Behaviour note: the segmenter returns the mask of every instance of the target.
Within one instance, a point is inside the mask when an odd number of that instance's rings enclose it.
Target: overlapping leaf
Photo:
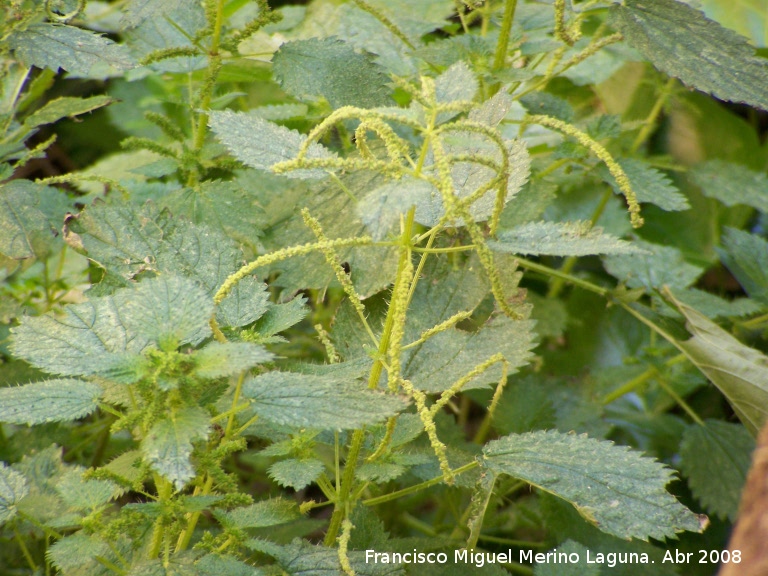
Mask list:
[[[589,438],[585,435],[565,434],[554,431],[541,431],[524,434],[507,436],[486,445],[482,465],[495,473],[504,473],[523,480],[572,503],[582,516],[602,530],[625,539],[636,538],[640,539],[672,537],[682,530],[701,531],[699,519],[664,489],[671,478],[671,471],[658,462],[634,452],[628,448]]]
[[[17,387],[0,388],[0,422],[34,425],[49,422],[58,422],[75,420],[92,413],[98,406],[103,390],[96,384],[73,379],[53,379]]]
[[[245,113],[229,111],[211,112],[209,123],[218,138],[238,160],[251,167],[263,170],[269,170],[277,163],[294,159],[298,154],[305,137],[298,132],[272,123],[259,117]],[[285,177],[302,179],[313,178],[322,178],[327,175],[323,169],[300,169],[286,172]],[[309,147],[306,157],[312,159],[333,157],[332,153],[319,144],[313,142]]]
[[[235,509],[231,511],[216,511],[214,516],[227,528],[236,528],[240,529],[266,527],[286,523],[301,517],[297,506],[295,502],[280,498],[273,498]]]
[[[728,207],[741,204],[751,206],[763,212],[768,214],[768,178],[762,173],[753,171],[744,166],[715,159],[698,164],[691,169],[690,176],[694,183],[698,185],[706,196],[717,199]]]
[[[193,441],[206,439],[208,433],[210,417],[203,409],[196,407],[186,407],[169,416],[158,421],[150,430],[141,443],[141,449],[152,468],[157,472],[173,483],[177,490],[181,490],[187,482],[195,476],[195,471],[190,461],[190,457],[193,449]]]
[[[273,355],[261,346],[246,342],[229,342],[225,343],[213,342],[193,354],[196,365],[195,373],[202,378],[215,378],[232,375],[246,370],[258,364],[266,362],[272,359]]]
[[[325,97],[334,109],[347,105],[368,108],[385,105],[390,102],[387,85],[389,81],[382,68],[368,54],[356,52],[352,46],[336,38],[299,40],[283,44],[273,58],[273,72],[275,77],[286,92],[298,98],[314,97],[321,96]]]
[[[264,419],[278,424],[300,428],[331,429],[352,429],[382,421],[405,408],[408,404],[403,398],[366,389],[361,383],[331,376],[320,376],[274,371],[247,380],[243,387],[243,395],[253,400],[253,410]]]
[[[510,230],[500,230],[497,240],[489,241],[489,246],[493,251],[523,254],[565,256],[584,256],[598,254],[636,254],[645,252],[642,248],[608,234],[604,234],[601,228],[592,226],[590,222],[542,222],[526,223]]]
[[[768,305],[768,242],[761,237],[750,233],[726,227],[723,237],[723,249],[719,251],[724,265],[731,271],[750,296],[764,305]]]
[[[13,518],[17,513],[17,504],[27,495],[28,491],[26,480],[22,474],[12,469],[2,462],[0,462],[0,526]]]
[[[640,160],[628,158],[619,160],[620,165],[626,174],[640,202],[653,204],[666,211],[678,211],[690,209],[690,205],[687,199],[664,173]],[[605,167],[601,167],[600,172],[603,179],[611,185],[617,194],[622,194],[621,190],[613,177]]]
[[[764,89],[768,81],[768,62],[754,55],[754,50],[744,38],[708,19],[699,11],[685,3],[674,0],[654,0],[650,2],[639,0],[626,0],[623,4],[613,8],[613,23],[624,36],[627,42],[666,74],[678,78],[691,87],[711,94],[723,100],[745,103],[755,107],[768,110],[768,98]]]

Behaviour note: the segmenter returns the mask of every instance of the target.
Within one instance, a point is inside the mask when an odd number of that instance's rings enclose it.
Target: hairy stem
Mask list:
[[[510,34],[514,18],[517,5],[517,0],[505,0],[505,8],[498,41],[494,57],[493,65],[493,69],[500,70],[504,65],[506,61],[506,57],[509,44]]]

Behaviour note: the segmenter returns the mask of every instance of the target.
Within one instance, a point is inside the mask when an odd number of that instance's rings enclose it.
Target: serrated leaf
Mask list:
[[[270,466],[268,471],[269,475],[275,482],[281,486],[291,487],[295,490],[301,490],[316,481],[325,470],[324,464],[320,461],[314,458],[300,459],[290,458],[276,462]]]
[[[699,311],[706,316],[714,319],[719,318],[736,318],[758,313],[762,310],[762,306],[756,301],[749,298],[739,298],[732,300],[727,300],[711,293],[694,288],[690,288],[686,290],[671,290],[677,300]]]
[[[591,222],[584,221],[574,222],[546,222],[542,221],[523,224],[512,229],[499,231],[498,239],[487,242],[493,251],[517,254],[549,255],[560,256],[583,256],[599,254],[641,254],[647,252],[634,244],[604,233],[600,227],[592,227]]]
[[[154,470],[172,482],[178,491],[190,480],[196,475],[190,459],[193,448],[192,441],[207,439],[210,417],[203,409],[196,407],[187,407],[155,423],[141,443],[141,449],[150,465]]]
[[[54,379],[16,387],[0,388],[0,421],[9,423],[34,425],[49,422],[58,422],[76,420],[93,412],[97,407],[103,392],[99,385],[74,379]]]
[[[220,521],[225,528],[235,528],[240,529],[266,527],[286,523],[301,517],[299,510],[295,502],[280,498],[265,500],[229,511],[218,510],[214,512],[215,517]]]
[[[184,220],[171,219],[166,212],[155,212],[150,205],[143,207],[94,205],[68,223],[67,243],[97,262],[124,284],[146,271],[180,275],[192,279],[203,287],[211,298],[227,277],[244,264],[244,257],[233,241],[220,232],[203,225],[196,225]],[[246,277],[237,284],[232,291],[219,305],[216,311],[217,320],[222,327],[237,327],[252,323],[269,308],[267,287],[252,277]]]
[[[200,286],[190,280],[171,276],[162,276],[141,282],[135,289],[124,289],[114,295],[121,317],[130,331],[150,341],[161,344],[167,342],[175,344],[174,348],[186,343],[197,344],[210,334],[209,320],[213,313],[213,301]]]
[[[178,7],[182,0],[130,0],[123,9],[123,17],[120,24],[124,28],[132,28],[137,26],[146,20],[158,15],[162,16],[169,13]]]
[[[110,96],[94,96],[88,98],[66,97],[61,97],[51,101],[25,119],[24,124],[31,128],[56,122],[61,119],[75,116],[87,113],[107,105],[114,101]]]
[[[239,241],[255,245],[264,224],[265,215],[252,194],[233,182],[207,181],[194,188],[185,187],[166,195],[159,201],[161,206],[166,207],[177,217],[182,216],[197,224],[203,224],[222,231],[229,236]]]
[[[755,46],[760,48],[768,46],[768,11],[763,0],[701,0],[701,4],[705,13],[712,19],[750,39]]]
[[[35,257],[41,258],[48,255],[54,243],[57,229],[70,204],[63,193],[55,189],[39,185],[27,180],[18,179],[0,185],[0,254],[15,259],[23,259]]]
[[[735,229],[726,228],[723,234],[723,249],[718,251],[725,266],[729,269],[750,296],[764,305],[768,305],[768,242],[759,236]]]
[[[16,505],[27,495],[29,491],[26,480],[22,474],[12,469],[2,462],[0,462],[0,526],[13,518],[17,513]]]
[[[671,471],[655,460],[642,456],[626,447],[592,439],[585,435],[565,434],[554,431],[541,431],[526,434],[512,435],[488,443],[484,449],[483,466],[496,473],[503,473],[521,479],[570,502],[583,517],[605,532],[625,539],[636,538],[640,539],[674,537],[675,533],[686,530],[701,532],[698,518],[664,489],[671,478]]]
[[[298,154],[305,137],[298,132],[269,122],[251,114],[228,111],[213,111],[209,117],[209,125],[218,138],[238,160],[251,167],[263,170],[269,170],[277,163],[294,159]],[[324,169],[301,169],[285,172],[286,177],[300,179],[323,178],[327,175]],[[305,156],[309,159],[331,158],[335,155],[319,144],[312,142]]]
[[[243,387],[243,395],[253,400],[253,410],[265,420],[292,427],[320,429],[354,429],[369,424],[380,422],[402,410],[407,406],[407,401],[398,396],[388,395],[367,389],[360,383],[331,376],[320,376],[274,371],[247,380]]]
[[[707,420],[705,425],[691,425],[685,431],[680,447],[680,470],[685,476],[694,495],[708,511],[722,518],[727,518],[734,522],[738,511],[741,492],[745,482],[751,461],[751,455],[756,443],[744,426],[717,420]]]
[[[445,104],[466,101],[472,101],[479,87],[478,82],[474,74],[466,63],[461,61],[454,64],[434,79],[435,95],[437,104]],[[438,123],[444,122],[457,115],[457,112],[443,112],[438,115]]]
[[[249,110],[249,113],[269,121],[278,121],[301,117],[306,115],[309,109],[306,104],[292,103],[287,103],[283,104],[279,104],[260,106]]]
[[[693,284],[702,273],[703,269],[685,261],[681,252],[674,247],[651,244],[640,240],[633,242],[636,246],[646,251],[646,253],[606,256],[603,260],[607,270],[610,274],[631,288],[658,289],[665,285],[675,288],[683,289]]]
[[[753,171],[744,166],[716,159],[700,163],[691,168],[689,174],[694,183],[700,187],[705,196],[716,199],[727,206],[744,205],[751,206],[763,212],[768,214],[768,178],[762,173]]]
[[[536,564],[533,573],[534,576],[599,576],[601,572],[601,564],[594,562],[595,556],[594,551],[573,540],[569,540],[552,550],[545,553],[546,554],[553,553],[570,555],[574,553],[579,560],[575,563],[545,562]],[[589,557],[593,560],[591,562],[587,561]]]
[[[286,303],[274,305],[268,308],[265,314],[258,319],[253,327],[255,332],[264,337],[271,337],[296,324],[302,320],[307,315],[309,311],[307,307],[305,298],[298,296]]]
[[[242,372],[262,363],[270,361],[275,356],[259,345],[247,342],[212,342],[203,348],[193,353],[193,357],[196,367],[194,373],[203,378],[217,378],[233,375]]]
[[[72,26],[52,23],[39,23],[31,25],[24,29],[13,32],[8,40],[12,49],[17,57],[28,66],[32,65],[57,71],[61,68],[71,73],[86,77],[106,77],[136,67],[126,47],[98,34]]]
[[[695,310],[679,302],[672,300],[686,320],[686,327],[693,337],[686,340],[676,340],[675,344],[688,358],[726,397],[741,421],[754,436],[768,418],[768,357],[757,350],[746,346],[720,327]]]
[[[666,74],[678,78],[689,86],[711,94],[720,99],[736,102],[742,102],[768,111],[768,97],[765,92],[765,87],[768,83],[768,62],[754,55],[754,50],[744,38],[708,19],[699,11],[684,3],[673,0],[655,0],[648,2],[641,0],[626,0],[624,4],[613,8],[612,24],[623,34],[626,41]]]
[[[284,43],[273,57],[273,74],[284,90],[299,99],[320,96],[325,97],[334,109],[344,106],[353,106],[367,108],[386,105],[391,102],[387,85],[389,81],[382,67],[375,63],[370,55],[356,52],[352,46],[336,38],[317,39],[317,38]]]
[[[626,174],[637,197],[640,202],[653,204],[666,211],[680,211],[690,209],[690,205],[687,199],[664,173],[654,168],[641,160],[624,158],[617,161]],[[614,178],[603,165],[600,170],[601,177],[612,186],[616,194],[621,195],[622,193]]]
[[[110,547],[106,542],[94,535],[88,535],[81,531],[60,539],[50,546],[47,555],[55,566],[65,573],[69,573],[77,569],[92,570],[99,565],[93,560],[98,557],[111,559]]]
[[[403,364],[405,377],[413,382],[414,386],[424,391],[432,393],[442,392],[477,366],[496,354],[501,353],[507,361],[508,374],[514,373],[531,359],[536,337],[533,327],[534,323],[527,320],[513,320],[505,316],[496,316],[489,319],[477,332],[469,332],[455,328],[451,328],[437,334],[405,356]],[[483,387],[491,383],[498,382],[501,375],[501,364],[495,364],[468,382],[463,389]]]
[[[65,504],[71,508],[78,510],[92,511],[107,503],[118,495],[120,490],[116,484],[108,480],[88,479],[83,478],[84,469],[76,467],[67,471],[57,484],[56,489]]]
[[[281,547],[272,553],[284,571],[291,576],[340,576],[345,573],[340,566],[338,549],[312,545],[308,542],[296,539],[289,545]],[[348,557],[352,568],[357,576],[404,576],[405,572],[401,564],[394,563],[366,562],[364,551],[348,551]]]
[[[264,573],[256,568],[231,556],[211,553],[205,556],[196,562],[195,567],[199,576],[259,576]]]
[[[400,217],[408,212],[412,206],[416,206],[415,215],[415,220],[420,223],[437,222],[442,214],[441,210],[437,207],[439,192],[430,182],[405,176],[399,180],[382,185],[369,192],[357,205],[357,214],[374,240],[382,240],[400,221]]]

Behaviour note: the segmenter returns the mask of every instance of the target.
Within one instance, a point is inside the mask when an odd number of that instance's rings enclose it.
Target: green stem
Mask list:
[[[14,526],[13,529],[14,536],[28,564],[33,572],[37,571],[37,566],[21,536],[16,526]]]
[[[506,61],[506,57],[509,43],[511,29],[515,14],[517,4],[517,0],[505,0],[505,9],[493,63],[493,69],[498,70],[502,69]]]
[[[373,506],[388,502],[420,491],[435,485],[442,483],[446,480],[446,474],[421,483],[384,495],[363,500],[362,503],[367,506]],[[453,470],[451,475],[456,476],[480,466],[478,461],[473,461]]]
[[[671,94],[676,81],[676,78],[669,78],[662,89],[661,93],[654,104],[648,116],[645,120],[641,129],[634,141],[630,150],[633,155],[647,139],[655,128],[656,123],[665,103]]]
[[[546,276],[560,278],[569,283],[604,297],[608,297],[611,291],[607,289],[587,281],[555,269],[518,257],[514,258],[518,264],[524,268],[538,272]]]
[[[365,429],[359,429],[354,432],[347,458],[335,507],[324,542],[326,546],[332,546],[335,542],[340,528],[349,505],[349,501],[355,478],[355,472],[365,436]],[[372,366],[368,381],[368,388],[373,390],[377,388],[383,368],[382,360],[386,355],[390,345],[390,341],[397,313],[405,313],[405,311],[397,311],[390,305],[387,314],[383,331],[378,349],[378,358]],[[411,256],[410,246],[414,220],[415,210],[411,209],[405,222],[401,236],[401,250],[397,273],[393,288],[393,294],[397,294],[402,287],[402,283],[412,281],[405,274],[407,261]]]

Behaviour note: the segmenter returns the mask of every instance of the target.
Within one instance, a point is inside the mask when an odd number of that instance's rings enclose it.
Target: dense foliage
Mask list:
[[[387,575],[406,574],[713,574],[723,553],[754,445],[768,406],[768,197],[761,111],[768,110],[768,64],[754,49],[766,45],[747,3],[611,0],[320,0],[270,7],[265,0],[11,0],[0,7],[0,568],[3,574]],[[446,553],[447,564],[371,562],[365,551],[410,553]],[[534,555],[555,549],[580,556],[579,565],[533,564]],[[664,560],[681,552],[698,552],[687,565]],[[510,555],[482,567],[481,550]],[[611,565],[620,553],[644,563]]]

